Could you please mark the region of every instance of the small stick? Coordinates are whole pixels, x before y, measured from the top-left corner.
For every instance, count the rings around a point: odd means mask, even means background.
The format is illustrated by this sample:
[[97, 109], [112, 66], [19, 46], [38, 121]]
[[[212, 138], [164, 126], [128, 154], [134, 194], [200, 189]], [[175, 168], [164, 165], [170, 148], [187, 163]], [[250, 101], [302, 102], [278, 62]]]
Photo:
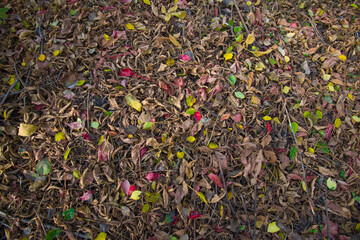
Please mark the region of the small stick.
[[309, 189], [306, 180], [305, 168], [304, 165], [301, 152], [297, 141], [296, 136], [291, 126], [291, 123], [288, 111], [286, 106], [285, 105], [286, 115], [287, 113], [287, 118], [289, 123], [289, 127], [292, 133], [297, 149], [301, 163], [303, 175], [304, 183], [305, 184], [308, 201], [313, 215], [315, 215], [315, 213], [312, 205], [311, 202], [309, 194]]
[[238, 0], [233, 0], [234, 3], [238, 13], [242, 22], [242, 23], [244, 26], [247, 33], [247, 34], [251, 34], [250, 33], [245, 22], [243, 17], [238, 6], [237, 1]]
[[253, 240], [256, 240], [256, 224], [257, 218], [256, 220], [257, 216], [257, 188], [255, 184], [254, 188], [255, 186], [255, 190], [254, 209], [255, 209], [254, 212], [255, 210], [254, 215], [254, 227]]
[[19, 81], [18, 77], [15, 82], [12, 84], [3, 98], [0, 104], [1, 105], [3, 105], [5, 102], [11, 91], [16, 85]]
[[329, 214], [328, 213], [327, 200], [328, 190], [326, 185], [325, 187], [325, 207], [326, 217], [327, 233], [327, 239], [331, 240], [329, 239], [331, 239], [330, 232]]

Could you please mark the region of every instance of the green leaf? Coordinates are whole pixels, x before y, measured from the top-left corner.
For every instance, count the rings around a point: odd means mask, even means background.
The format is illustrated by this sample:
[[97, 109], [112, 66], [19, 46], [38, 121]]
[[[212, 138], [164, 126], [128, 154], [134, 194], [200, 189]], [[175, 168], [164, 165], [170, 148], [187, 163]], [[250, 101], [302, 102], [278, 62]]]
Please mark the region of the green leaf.
[[360, 122], [360, 117], [354, 115], [353, 117], [352, 115], [352, 119], [356, 122]]
[[85, 80], [80, 80], [79, 82], [78, 80], [77, 86], [82, 86], [85, 82]]
[[142, 211], [143, 213], [147, 213], [149, 211], [150, 205], [147, 203], [143, 206]]
[[241, 225], [239, 229], [241, 231], [245, 230], [246, 226], [245, 225]]
[[211, 150], [212, 149], [218, 148], [218, 145], [216, 143], [210, 142], [208, 146]]
[[229, 82], [231, 85], [235, 85], [236, 81], [236, 77], [233, 75], [229, 75], [228, 80], [229, 78]]
[[95, 121], [91, 122], [91, 127], [95, 129], [97, 129], [99, 126], [99, 122]]
[[269, 60], [269, 62], [273, 65], [277, 64], [276, 60], [274, 60], [274, 59], [270, 57]]
[[233, 49], [233, 46], [229, 46], [231, 47], [227, 48], [226, 53], [231, 53]]
[[69, 154], [72, 148], [70, 148], [65, 152], [64, 156], [64, 160], [67, 161]]
[[55, 229], [52, 229], [48, 232], [47, 233], [45, 239], [46, 240], [52, 240], [57, 236], [59, 235], [60, 231], [60, 230], [58, 227], [55, 231]]
[[110, 111], [106, 111], [105, 114], [107, 116], [111, 116], [112, 114], [112, 112]]
[[152, 122], [145, 122], [143, 126], [143, 129], [146, 130], [147, 130], [153, 127], [154, 123]]
[[186, 100], [187, 105], [190, 107], [194, 106], [192, 105], [196, 103], [196, 98], [194, 98], [191, 96], [189, 96]]
[[9, 8], [3, 7], [5, 8], [0, 8], [0, 13], [5, 13], [9, 11], [11, 9]]
[[243, 34], [238, 34], [235, 39], [237, 43], [238, 42], [241, 42], [243, 39]]
[[317, 115], [319, 119], [322, 119], [323, 115], [321, 111], [319, 110], [316, 111], [316, 115]]
[[197, 111], [193, 108], [190, 108], [186, 110], [186, 113], [192, 115]]
[[303, 114], [304, 117], [309, 118], [311, 114], [310, 113], [309, 111], [305, 111]]
[[239, 33], [242, 29], [239, 27], [234, 27], [234, 31], [235, 33]]
[[207, 204], [208, 204], [208, 200], [207, 202], [206, 198], [203, 193], [199, 192], [197, 192], [197, 194], [202, 201]]
[[71, 9], [70, 11], [70, 15], [74, 16], [77, 15], [78, 11]]
[[75, 178], [80, 179], [81, 178], [81, 174], [80, 171], [76, 170], [74, 170], [73, 173], [74, 177], [77, 177]]
[[235, 92], [234, 94], [236, 97], [240, 99], [244, 99], [245, 97], [245, 95], [243, 93], [239, 92]]
[[297, 133], [298, 129], [298, 124], [296, 122], [292, 122], [291, 124], [291, 128], [295, 134]]
[[42, 160], [36, 165], [35, 169], [36, 173], [38, 173], [40, 175], [44, 176], [50, 173], [51, 169], [51, 164], [47, 158], [46, 158]]
[[297, 152], [297, 148], [296, 147], [292, 147], [290, 150], [289, 156], [292, 161], [295, 157]]
[[67, 210], [62, 213], [62, 216], [64, 216], [66, 221], [68, 221], [74, 218], [74, 208], [71, 208]]

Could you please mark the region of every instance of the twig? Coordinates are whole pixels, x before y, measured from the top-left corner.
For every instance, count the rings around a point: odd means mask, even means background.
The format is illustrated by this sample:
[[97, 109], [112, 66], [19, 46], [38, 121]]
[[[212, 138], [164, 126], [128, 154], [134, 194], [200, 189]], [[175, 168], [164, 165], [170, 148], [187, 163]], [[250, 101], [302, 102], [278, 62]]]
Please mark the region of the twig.
[[331, 240], [329, 239], [331, 239], [330, 232], [330, 224], [328, 210], [327, 204], [327, 200], [328, 190], [326, 185], [325, 188], [325, 209], [326, 217], [327, 233], [327, 239]]
[[246, 220], [248, 225], [249, 231], [251, 230], [250, 222], [249, 219], [246, 206], [244, 199], [242, 194], [240, 192], [239, 196], [240, 195], [243, 205], [244, 211], [246, 216]]
[[[87, 95], [87, 104], [86, 102], [87, 106], [87, 127], [89, 131], [90, 125], [90, 121], [89, 123], [90, 118], [89, 113], [89, 101], [91, 89], [89, 89]], [[90, 71], [90, 85], [92, 84], [93, 78], [92, 71]]]
[[239, 6], [238, 8], [237, 0], [233, 0], [234, 3], [238, 13], [240, 17], [241, 21], [244, 26], [247, 33], [247, 34], [251, 34], [250, 33], [245, 22], [241, 12], [240, 11]]
[[12, 84], [3, 98], [0, 104], [1, 105], [3, 105], [5, 102], [10, 93], [10, 92], [16, 85], [19, 81], [19, 79], [15, 79], [17, 80]]
[[255, 189], [254, 204], [254, 225], [253, 240], [256, 240], [256, 224], [257, 218], [256, 220], [257, 216], [257, 185], [254, 185]]
[[293, 233], [293, 231], [286, 226], [279, 222], [277, 222], [276, 225], [289, 236], [290, 239], [301, 240], [305, 240], [304, 238], [299, 235], [295, 233]]
[[291, 122], [288, 111], [286, 106], [285, 105], [286, 115], [287, 113], [287, 118], [289, 123], [289, 127], [292, 133], [297, 149], [301, 163], [303, 175], [304, 182], [307, 196], [310, 207], [313, 215], [315, 215], [315, 213], [312, 205], [311, 202], [309, 194], [309, 189], [306, 180], [305, 168], [304, 165], [301, 152], [297, 141], [295, 133], [292, 128], [291, 126]]

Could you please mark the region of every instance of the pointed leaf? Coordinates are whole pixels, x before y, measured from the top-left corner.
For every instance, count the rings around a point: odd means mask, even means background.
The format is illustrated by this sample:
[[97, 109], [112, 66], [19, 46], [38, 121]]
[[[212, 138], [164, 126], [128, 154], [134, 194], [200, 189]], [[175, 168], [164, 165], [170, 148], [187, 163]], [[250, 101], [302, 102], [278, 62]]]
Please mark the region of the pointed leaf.
[[148, 173], [145, 178], [151, 182], [157, 180], [159, 177], [160, 179], [161, 174], [153, 172], [152, 173]]
[[255, 40], [255, 37], [253, 33], [248, 35], [246, 41], [244, 42], [248, 45], [252, 44]]
[[150, 0], [143, 0], [144, 3], [148, 5], [151, 5]]
[[134, 75], [134, 71], [130, 70], [132, 69], [126, 68], [121, 70], [120, 69], [119, 75], [122, 76], [126, 77], [130, 77]]
[[108, 233], [102, 232], [100, 233], [99, 233], [95, 239], [96, 240], [106, 240], [107, 234]]
[[191, 136], [189, 136], [186, 140], [191, 143], [192, 143], [197, 139], [195, 137]]
[[20, 126], [18, 134], [20, 136], [26, 137], [30, 136], [36, 131], [38, 127], [34, 125], [29, 124], [25, 124], [21, 123]]
[[83, 197], [82, 195], [79, 199], [83, 201], [87, 201], [87, 200], [91, 199], [94, 193], [94, 191], [87, 191], [84, 195], [83, 193]]
[[276, 222], [273, 222], [269, 223], [267, 230], [267, 232], [271, 233], [275, 233], [279, 231], [280, 229], [276, 224]]
[[198, 211], [191, 211], [188, 217], [188, 219], [196, 219], [201, 217], [202, 216], [200, 212]]
[[233, 75], [229, 75], [228, 80], [229, 78], [229, 82], [231, 85], [235, 85], [236, 81], [236, 77]]
[[152, 122], [145, 122], [143, 126], [143, 129], [146, 130], [151, 129], [153, 127], [154, 123]]
[[47, 158], [46, 158], [42, 160], [36, 165], [35, 169], [36, 173], [38, 173], [40, 175], [44, 176], [49, 174], [51, 170], [51, 164]]
[[141, 195], [141, 191], [137, 190], [136, 190], [134, 191], [133, 191], [130, 197], [130, 199], [135, 200], [139, 200]]
[[69, 154], [72, 148], [69, 148], [64, 154], [64, 160], [67, 161]]
[[243, 93], [239, 92], [235, 92], [234, 94], [236, 97], [240, 99], [244, 99], [245, 97], [245, 95]]
[[298, 129], [298, 124], [296, 122], [292, 122], [291, 124], [291, 128], [295, 134], [297, 133]]
[[213, 180], [216, 185], [221, 188], [223, 188], [223, 186], [218, 176], [212, 173], [211, 172], [208, 176], [209, 178]]
[[208, 200], [207, 202], [206, 198], [203, 193], [199, 192], [197, 192], [197, 194], [202, 201], [207, 204], [208, 204]]
[[59, 235], [60, 231], [60, 230], [58, 227], [56, 230], [54, 229], [49, 230], [47, 233], [45, 237], [45, 240], [51, 240], [55, 239], [55, 237]]
[[135, 109], [140, 112], [141, 112], [142, 106], [141, 102], [135, 98], [132, 94], [127, 94], [129, 95], [126, 95], [125, 99], [127, 104]]
[[218, 145], [216, 143], [210, 142], [208, 146], [211, 150], [212, 149], [218, 148]]

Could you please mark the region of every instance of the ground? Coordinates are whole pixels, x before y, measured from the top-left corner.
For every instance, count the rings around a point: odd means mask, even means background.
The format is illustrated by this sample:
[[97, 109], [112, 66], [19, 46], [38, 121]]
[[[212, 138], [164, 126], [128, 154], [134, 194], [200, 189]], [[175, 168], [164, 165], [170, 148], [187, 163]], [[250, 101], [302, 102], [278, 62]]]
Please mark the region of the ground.
[[359, 239], [360, 223], [360, 146], [359, 127], [360, 117], [359, 68], [360, 46], [359, 1], [312, 1], [254, 0], [250, 1], [210, 0], [133, 0], [101, 1], [53, 0], [11, 1], [3, 0], [0, 5], [0, 65], [0, 136], [0, 210], [0, 239], [151, 239]]

